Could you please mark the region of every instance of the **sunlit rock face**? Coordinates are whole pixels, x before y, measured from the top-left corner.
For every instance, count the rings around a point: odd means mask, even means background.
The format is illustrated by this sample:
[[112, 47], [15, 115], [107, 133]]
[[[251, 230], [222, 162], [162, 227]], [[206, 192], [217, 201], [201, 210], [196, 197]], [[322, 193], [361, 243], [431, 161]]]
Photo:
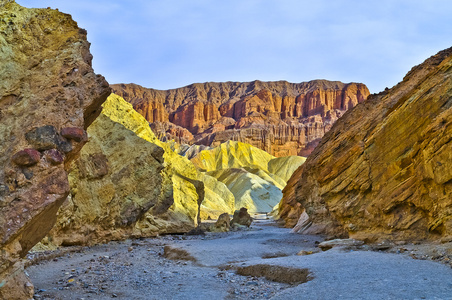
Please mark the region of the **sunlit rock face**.
[[87, 140], [85, 130], [100, 112], [100, 106], [110, 93], [110, 87], [103, 77], [95, 74], [91, 66], [92, 57], [90, 53], [85, 30], [79, 28], [70, 16], [51, 9], [25, 9], [13, 1], [0, 1], [0, 181], [0, 242], [2, 250], [0, 256], [0, 299], [31, 299], [33, 294], [33, 287], [24, 274], [21, 258], [25, 256], [29, 249], [42, 239], [54, 225], [57, 211], [69, 193], [67, 169]]
[[[187, 148], [172, 142], [163, 142], [157, 139], [145, 118], [135, 111], [130, 103], [112, 93], [103, 105], [102, 113], [90, 126], [87, 131], [88, 141], [71, 167], [69, 177], [70, 195], [59, 210], [56, 225], [38, 247], [41, 249], [72, 245], [91, 245], [134, 237], [145, 237], [171, 233], [181, 233], [191, 231], [201, 220], [216, 218], [222, 214], [232, 214], [236, 210], [243, 207], [248, 208], [253, 212], [270, 212], [282, 197], [281, 190], [293, 171], [306, 160], [298, 156], [276, 158], [264, 151], [243, 143], [230, 141], [215, 148], [202, 150], [197, 145]], [[195, 157], [191, 160], [177, 153], [187, 154], [191, 148]]]
[[119, 96], [112, 94], [103, 105], [102, 113], [87, 130], [89, 141], [83, 148], [78, 159], [72, 165], [69, 180], [71, 188], [70, 196], [59, 210], [57, 223], [47, 238], [42, 241], [42, 246], [79, 245], [90, 245], [133, 237], [155, 236], [160, 234], [188, 232], [196, 226], [199, 219], [214, 218], [224, 212], [232, 213], [234, 209], [234, 197], [227, 187], [212, 177], [198, 172], [195, 166], [186, 158], [175, 153], [169, 144], [158, 140], [151, 130], [147, 121]]
[[387, 238], [410, 240], [433, 239], [452, 236], [452, 48], [440, 52], [412, 69], [401, 82], [389, 90], [373, 96], [344, 115], [323, 138], [319, 145], [292, 177], [284, 191], [284, 197], [280, 206], [280, 216], [292, 227], [301, 214], [302, 218], [298, 227], [305, 233], [324, 233], [334, 236], [348, 236], [359, 239], [378, 240]]
[[277, 158], [260, 149], [241, 142], [228, 141], [212, 149], [204, 150], [200, 152], [191, 160], [199, 170], [225, 184], [232, 193], [235, 199], [235, 209], [246, 208], [251, 212], [271, 212], [276, 204], [277, 205], [282, 197], [282, 190], [285, 186], [288, 179], [292, 174], [306, 159], [298, 156], [290, 156]]
[[256, 81], [243, 83], [237, 82], [193, 84], [186, 87], [164, 91], [149, 89], [133, 84], [120, 84], [112, 85], [115, 92], [126, 100], [152, 124], [152, 128], [160, 139], [173, 139], [182, 144], [201, 144], [209, 146], [216, 146], [230, 140], [244, 142], [263, 150], [277, 157], [293, 155], [307, 156], [314, 148], [320, 139], [331, 127], [334, 122], [347, 110], [364, 101], [369, 94], [367, 87], [359, 82], [346, 84], [338, 81], [315, 80], [297, 84], [282, 81], [276, 82], [266, 82]]

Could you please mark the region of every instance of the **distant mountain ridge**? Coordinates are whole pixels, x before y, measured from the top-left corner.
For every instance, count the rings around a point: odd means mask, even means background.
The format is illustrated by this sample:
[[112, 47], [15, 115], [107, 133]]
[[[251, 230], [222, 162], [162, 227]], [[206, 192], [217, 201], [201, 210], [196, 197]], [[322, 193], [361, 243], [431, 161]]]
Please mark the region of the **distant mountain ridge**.
[[210, 146], [217, 146], [223, 142], [230, 140], [245, 142], [276, 156], [297, 155], [308, 155], [320, 139], [331, 127], [334, 122], [347, 110], [364, 101], [370, 93], [367, 87], [361, 83], [343, 83], [338, 81], [314, 80], [309, 82], [291, 83], [286, 81], [268, 82], [257, 81], [247, 82], [198, 83], [177, 89], [163, 90], [150, 89], [134, 84], [112, 84], [113, 91], [127, 101], [152, 124], [152, 129], [160, 139], [175, 139], [178, 143], [199, 144]]

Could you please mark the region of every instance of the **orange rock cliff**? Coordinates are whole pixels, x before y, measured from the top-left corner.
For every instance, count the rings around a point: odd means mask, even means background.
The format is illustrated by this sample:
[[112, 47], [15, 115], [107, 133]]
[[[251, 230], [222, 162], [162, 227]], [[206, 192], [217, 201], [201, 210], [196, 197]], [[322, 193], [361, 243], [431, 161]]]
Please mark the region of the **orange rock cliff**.
[[389, 90], [373, 96], [344, 115], [323, 138], [304, 164], [293, 175], [283, 192], [284, 196], [280, 205], [280, 216], [289, 227], [298, 222], [295, 231], [306, 233], [323, 233], [332, 236], [347, 236], [372, 241], [387, 239], [412, 240], [452, 239], [452, 47], [433, 56], [411, 70], [400, 83]]
[[297, 84], [282, 81], [276, 82], [266, 82], [256, 81], [243, 83], [235, 82], [193, 84], [185, 87], [165, 91], [145, 88], [135, 84], [112, 84], [113, 91], [132, 104], [134, 108], [150, 122], [153, 130], [162, 139], [174, 139], [180, 143], [197, 144], [216, 146], [228, 140], [233, 140], [248, 143], [276, 156], [299, 155], [305, 156], [312, 151], [320, 139], [331, 127], [334, 122], [347, 110], [364, 101], [370, 95], [367, 87], [359, 82], [346, 84], [337, 81], [316, 80]]

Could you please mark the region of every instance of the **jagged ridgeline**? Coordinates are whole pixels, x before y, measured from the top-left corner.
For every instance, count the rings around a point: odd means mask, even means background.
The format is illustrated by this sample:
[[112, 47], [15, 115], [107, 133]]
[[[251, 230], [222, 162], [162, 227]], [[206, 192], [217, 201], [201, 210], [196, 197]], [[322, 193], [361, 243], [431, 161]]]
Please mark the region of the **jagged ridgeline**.
[[241, 142], [227, 142], [214, 149], [201, 150], [191, 161], [177, 152], [187, 153], [186, 148], [172, 142], [166, 143], [157, 139], [146, 120], [133, 109], [132, 105], [113, 93], [104, 104], [101, 114], [88, 129], [89, 140], [72, 166], [69, 178], [71, 189], [70, 196], [59, 211], [57, 223], [47, 238], [43, 240], [43, 245], [70, 245], [91, 244], [134, 236], [138, 237], [151, 236], [164, 233], [175, 233], [186, 232], [194, 228], [200, 220], [210, 218], [214, 219], [224, 212], [231, 214], [237, 209], [245, 206], [252, 212], [270, 212], [282, 197], [282, 191], [291, 173], [306, 160], [297, 156], [276, 158], [261, 150]]
[[338, 81], [314, 80], [309, 82], [291, 83], [285, 81], [271, 82], [252, 81], [248, 82], [197, 83], [181, 88], [162, 91], [145, 88], [135, 84], [120, 84], [112, 85], [115, 92], [133, 105], [135, 109], [149, 121], [158, 138], [165, 140], [175, 140], [180, 143], [195, 144], [215, 147], [229, 140], [244, 142], [278, 157], [293, 155], [307, 156], [314, 148], [322, 136], [330, 129], [332, 125], [344, 112], [365, 100], [370, 93], [363, 83], [343, 83]]

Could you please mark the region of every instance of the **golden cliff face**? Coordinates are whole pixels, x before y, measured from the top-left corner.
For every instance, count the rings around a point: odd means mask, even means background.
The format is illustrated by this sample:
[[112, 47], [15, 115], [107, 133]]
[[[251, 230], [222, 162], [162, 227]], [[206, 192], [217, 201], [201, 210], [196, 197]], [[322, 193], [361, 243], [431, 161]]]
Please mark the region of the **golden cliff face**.
[[230, 140], [238, 141], [250, 144], [276, 156], [301, 155], [305, 156], [312, 151], [320, 139], [331, 127], [334, 122], [347, 110], [364, 101], [370, 93], [364, 84], [356, 83], [347, 84], [322, 80], [295, 84], [283, 81], [277, 82], [263, 82], [257, 81], [245, 83], [236, 82], [195, 84], [182, 88], [164, 91], [149, 89], [133, 84], [123, 84], [111, 85], [116, 93], [133, 104], [134, 108], [150, 122], [159, 138], [173, 139], [181, 143], [192, 143], [215, 146]]
[[284, 191], [284, 197], [280, 205], [280, 216], [293, 226], [297, 216], [306, 211], [312, 225], [302, 232], [309, 233], [324, 233], [336, 236], [347, 236], [372, 240], [389, 239], [433, 239], [452, 235], [452, 48], [440, 52], [412, 69], [399, 84], [388, 91], [373, 96], [344, 115], [325, 136], [303, 166], [295, 172]]
[[86, 129], [100, 112], [100, 106], [110, 93], [110, 88], [104, 78], [94, 73], [91, 64], [92, 57], [90, 53], [85, 30], [79, 28], [70, 16], [51, 9], [28, 9], [20, 6], [13, 1], [0, 1], [0, 238], [0, 299], [31, 299], [33, 295], [33, 287], [24, 274], [21, 258], [27, 254], [28, 250], [41, 240], [54, 225], [58, 209], [69, 193], [68, 175], [66, 171], [86, 141]]

